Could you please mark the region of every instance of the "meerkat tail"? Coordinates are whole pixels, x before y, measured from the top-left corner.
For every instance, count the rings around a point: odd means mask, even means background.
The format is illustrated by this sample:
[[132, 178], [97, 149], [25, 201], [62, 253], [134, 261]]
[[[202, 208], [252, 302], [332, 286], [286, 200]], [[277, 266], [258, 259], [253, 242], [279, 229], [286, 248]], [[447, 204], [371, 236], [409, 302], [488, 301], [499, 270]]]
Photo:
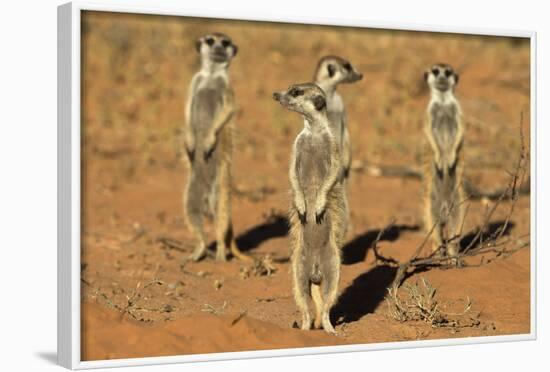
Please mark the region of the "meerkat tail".
[[242, 252], [239, 248], [235, 240], [233, 239], [231, 243], [230, 249], [233, 256], [234, 257], [242, 261], [247, 262], [254, 262], [254, 258]]

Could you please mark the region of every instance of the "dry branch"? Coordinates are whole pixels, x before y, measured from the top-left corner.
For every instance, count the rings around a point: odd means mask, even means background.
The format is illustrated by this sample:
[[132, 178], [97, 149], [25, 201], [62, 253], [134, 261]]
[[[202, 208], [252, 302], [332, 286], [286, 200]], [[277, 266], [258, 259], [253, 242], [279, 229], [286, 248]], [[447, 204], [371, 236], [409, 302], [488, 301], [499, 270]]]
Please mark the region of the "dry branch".
[[[514, 169], [510, 174], [510, 180], [491, 208], [487, 210], [482, 222], [468, 245], [458, 253], [456, 257], [450, 258], [439, 253], [440, 249], [425, 257], [419, 256], [439, 221], [435, 222], [430, 231], [426, 234], [425, 238], [408, 261], [396, 265], [391, 259], [383, 257], [375, 250], [377, 261], [398, 268], [396, 275], [390, 289], [396, 291], [407, 276], [418, 271], [436, 267], [445, 269], [452, 268], [472, 267], [486, 264], [496, 259], [507, 257], [531, 244], [522, 240], [528, 235], [510, 239], [501, 240], [509, 227], [510, 221], [514, 213], [516, 204], [520, 195], [521, 187], [525, 182], [526, 174], [528, 170], [528, 164], [524, 137], [522, 128], [523, 114], [520, 115], [520, 134], [521, 144], [518, 159]], [[505, 200], [511, 202], [504, 223], [492, 233], [487, 233], [493, 216]], [[462, 232], [458, 235], [453, 237], [444, 244], [461, 240]], [[471, 263], [470, 258], [479, 257], [479, 261]], [[487, 259], [484, 255], [492, 256]], [[462, 202], [468, 202], [469, 198]], [[464, 218], [468, 217], [466, 212]], [[464, 219], [461, 225], [464, 226]]]

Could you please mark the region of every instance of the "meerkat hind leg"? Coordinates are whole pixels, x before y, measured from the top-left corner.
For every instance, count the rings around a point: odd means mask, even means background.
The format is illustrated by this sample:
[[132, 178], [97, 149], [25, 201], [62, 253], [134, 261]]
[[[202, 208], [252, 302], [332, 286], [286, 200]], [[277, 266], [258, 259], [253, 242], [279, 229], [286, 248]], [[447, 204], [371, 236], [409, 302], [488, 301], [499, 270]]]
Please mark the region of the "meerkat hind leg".
[[440, 210], [441, 208], [441, 204], [433, 190], [433, 186], [430, 184], [427, 196], [425, 206], [424, 227], [427, 234], [431, 232], [432, 252], [436, 252], [443, 246], [441, 218], [442, 218]]
[[323, 300], [321, 294], [321, 289], [320, 285], [314, 284], [312, 282], [311, 287], [311, 296], [313, 300], [314, 306], [315, 304], [315, 309], [314, 328], [317, 329], [321, 329], [322, 325], [322, 318]]
[[191, 177], [186, 189], [184, 196], [184, 203], [185, 219], [189, 229], [196, 241], [196, 245], [192, 254], [188, 256], [188, 260], [198, 261], [202, 259], [206, 256], [206, 250], [205, 235], [203, 227], [203, 191], [192, 173]]
[[452, 209], [449, 216], [447, 230], [448, 233], [447, 238], [453, 240], [446, 242], [446, 250], [447, 256], [451, 258], [453, 264], [458, 264], [457, 256], [459, 252], [460, 246], [460, 237], [463, 220], [464, 216], [463, 211], [460, 205], [455, 204]]
[[218, 183], [215, 195], [216, 212], [215, 213], [216, 245], [216, 260], [221, 261], [227, 261], [227, 248], [232, 238], [231, 223], [231, 211], [229, 187], [227, 178], [228, 176], [228, 164], [223, 164], [220, 168], [218, 176]]
[[240, 251], [234, 239], [231, 216], [231, 197], [229, 169], [229, 164], [222, 164], [220, 169], [218, 182], [219, 184], [216, 195], [216, 234], [217, 246], [216, 259], [220, 261], [227, 261], [227, 248], [229, 247], [233, 257], [237, 258], [244, 261], [253, 261], [253, 259]]
[[321, 291], [323, 302], [321, 313], [321, 323], [324, 330], [328, 333], [335, 334], [336, 332], [330, 320], [330, 310], [336, 301], [338, 293], [338, 287], [340, 271], [339, 261], [338, 257], [334, 257], [329, 264], [331, 267], [326, 267], [323, 271], [323, 279], [321, 283]]
[[301, 330], [310, 330], [312, 323], [310, 311], [309, 307], [309, 301], [311, 296], [310, 289], [310, 283], [308, 275], [305, 274], [301, 268], [302, 265], [298, 263], [293, 263], [294, 280], [293, 287], [295, 300], [298, 308], [301, 313], [302, 317]]

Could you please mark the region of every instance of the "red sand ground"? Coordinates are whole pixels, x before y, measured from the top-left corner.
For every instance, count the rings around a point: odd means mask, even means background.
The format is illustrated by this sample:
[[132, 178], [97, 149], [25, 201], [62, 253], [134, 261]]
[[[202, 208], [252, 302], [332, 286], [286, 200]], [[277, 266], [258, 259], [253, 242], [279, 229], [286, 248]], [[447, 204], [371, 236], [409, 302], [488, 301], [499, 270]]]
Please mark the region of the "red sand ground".
[[[421, 184], [419, 180], [373, 177], [361, 172], [353, 172], [349, 191], [354, 229], [343, 249], [341, 294], [332, 314], [338, 335], [330, 336], [321, 331], [302, 332], [291, 327], [299, 318], [292, 296], [288, 262], [274, 263], [276, 270], [271, 276], [242, 275], [247, 265], [235, 260], [220, 264], [211, 260], [179, 266], [187, 253], [163, 247], [156, 239], [165, 235], [188, 245], [192, 242], [182, 220], [182, 191], [185, 180], [178, 139], [183, 123], [183, 104], [189, 79], [197, 67], [193, 44], [194, 38], [213, 29], [229, 33], [241, 48], [230, 70], [241, 109], [237, 122], [234, 175], [236, 187], [242, 190], [273, 190], [258, 200], [236, 194], [233, 201], [235, 231], [241, 248], [254, 257], [288, 258], [289, 250], [285, 221], [280, 217], [288, 207], [288, 166], [290, 146], [302, 123], [296, 115], [285, 111], [269, 98], [273, 91], [310, 78], [318, 56], [331, 53], [346, 56], [366, 75], [362, 82], [341, 88], [347, 107], [356, 164], [366, 161], [396, 165], [418, 165], [422, 146], [422, 119], [428, 96], [421, 79], [423, 69], [437, 61], [450, 61], [462, 73], [458, 91], [465, 113], [467, 129], [464, 151], [468, 178], [480, 187], [493, 188], [505, 184], [519, 147], [518, 124], [521, 110], [525, 113], [523, 127], [529, 140], [529, 44], [517, 40], [417, 33], [235, 23], [214, 24], [175, 18], [86, 14], [83, 25], [83, 105], [82, 358], [88, 360], [325, 345], [526, 333], [530, 332], [530, 252], [529, 247], [507, 258], [476, 268], [425, 271], [409, 277], [405, 285], [426, 278], [437, 290], [438, 299], [457, 311], [468, 297], [472, 302], [471, 315], [479, 314], [477, 326], [462, 328], [434, 328], [423, 322], [400, 322], [388, 317], [384, 298], [395, 269], [375, 265], [371, 244], [381, 229], [394, 219], [398, 226], [385, 235], [379, 245], [382, 254], [402, 261], [408, 258], [425, 237], [416, 227], [421, 221]], [[522, 196], [516, 206], [509, 235], [517, 237], [530, 233], [529, 196]], [[481, 221], [485, 208], [480, 201], [472, 201], [465, 228], [471, 232]], [[492, 220], [501, 223], [506, 212], [505, 202]], [[242, 319], [231, 325], [243, 313]]]

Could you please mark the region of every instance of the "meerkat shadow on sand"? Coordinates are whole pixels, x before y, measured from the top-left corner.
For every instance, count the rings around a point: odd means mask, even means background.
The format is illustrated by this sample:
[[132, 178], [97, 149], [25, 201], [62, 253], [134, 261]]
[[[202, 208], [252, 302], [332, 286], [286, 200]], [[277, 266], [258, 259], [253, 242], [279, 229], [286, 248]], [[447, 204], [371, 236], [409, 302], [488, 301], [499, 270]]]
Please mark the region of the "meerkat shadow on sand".
[[240, 250], [244, 252], [252, 250], [258, 247], [267, 240], [275, 238], [284, 237], [289, 234], [289, 223], [286, 217], [287, 216], [277, 215], [266, 221], [252, 227], [242, 233], [236, 238], [237, 244], [239, 246]]
[[[342, 265], [350, 265], [364, 261], [367, 255], [369, 249], [370, 249], [380, 233], [382, 229], [372, 229], [374, 230], [369, 230], [357, 236], [352, 240], [345, 244], [342, 250]], [[417, 225], [393, 225], [385, 231], [380, 237], [380, 241], [388, 241], [393, 242], [397, 240], [403, 231], [418, 231], [421, 227]]]
[[469, 247], [474, 247], [479, 244], [483, 241], [495, 236], [502, 234], [502, 236], [508, 236], [511, 232], [515, 225], [514, 221], [508, 221], [503, 220], [499, 221], [496, 221], [488, 224], [482, 234], [478, 236], [478, 228], [472, 230], [461, 237], [459, 245], [459, 252], [463, 252], [465, 250]]
[[353, 281], [341, 294], [332, 310], [330, 317], [333, 323], [337, 325], [356, 321], [368, 314], [374, 312], [381, 302], [383, 302], [387, 292], [386, 288], [390, 286], [396, 274], [396, 268], [384, 265], [372, 268], [356, 277]]

